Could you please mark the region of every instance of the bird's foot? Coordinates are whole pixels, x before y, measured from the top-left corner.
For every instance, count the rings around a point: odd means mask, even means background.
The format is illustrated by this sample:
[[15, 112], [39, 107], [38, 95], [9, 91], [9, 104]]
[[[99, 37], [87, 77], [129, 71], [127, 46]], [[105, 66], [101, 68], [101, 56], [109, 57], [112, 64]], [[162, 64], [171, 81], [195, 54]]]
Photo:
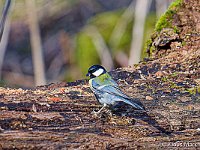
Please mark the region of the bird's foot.
[[97, 112], [93, 110], [92, 114], [96, 115], [94, 116], [98, 116], [98, 114], [108, 105], [104, 104], [102, 108]]

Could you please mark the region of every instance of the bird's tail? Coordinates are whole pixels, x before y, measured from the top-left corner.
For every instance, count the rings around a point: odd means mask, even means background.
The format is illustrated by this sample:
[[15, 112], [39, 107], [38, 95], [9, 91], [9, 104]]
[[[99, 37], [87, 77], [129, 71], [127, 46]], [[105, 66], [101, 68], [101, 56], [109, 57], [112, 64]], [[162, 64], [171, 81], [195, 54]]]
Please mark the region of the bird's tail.
[[123, 101], [128, 104], [132, 106], [136, 109], [143, 110], [145, 110], [143, 105], [141, 104], [137, 104], [141, 102], [133, 102], [129, 100], [125, 99]]

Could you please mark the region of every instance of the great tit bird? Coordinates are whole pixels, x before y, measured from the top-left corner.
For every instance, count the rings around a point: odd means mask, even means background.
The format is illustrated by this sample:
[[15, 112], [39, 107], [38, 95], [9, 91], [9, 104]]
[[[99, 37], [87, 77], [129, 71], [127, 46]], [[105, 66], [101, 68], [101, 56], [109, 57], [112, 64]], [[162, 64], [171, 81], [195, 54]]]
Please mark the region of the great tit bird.
[[127, 104], [132, 106], [134, 109], [143, 110], [145, 109], [141, 103], [135, 100], [134, 100], [121, 91], [118, 85], [107, 72], [105, 68], [100, 65], [93, 65], [88, 69], [88, 73], [85, 75], [90, 77], [89, 83], [90, 87], [94, 94], [96, 98], [103, 106], [96, 114], [100, 113], [106, 106], [114, 106], [119, 102], [123, 102]]

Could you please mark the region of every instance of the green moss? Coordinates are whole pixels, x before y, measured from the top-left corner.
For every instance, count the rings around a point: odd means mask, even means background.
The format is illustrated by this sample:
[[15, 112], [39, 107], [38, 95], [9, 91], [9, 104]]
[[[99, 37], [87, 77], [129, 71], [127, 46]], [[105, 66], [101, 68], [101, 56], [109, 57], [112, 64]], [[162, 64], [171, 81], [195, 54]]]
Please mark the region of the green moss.
[[173, 72], [175, 73], [172, 73], [170, 77], [173, 77], [171, 78], [178, 76], [178, 72]]
[[175, 14], [182, 3], [183, 0], [174, 0], [176, 1], [172, 2], [168, 9], [160, 18], [156, 24], [155, 29], [155, 31], [159, 32], [164, 28], [171, 27], [169, 28], [174, 28], [174, 29], [177, 34], [178, 30], [177, 27], [173, 27], [172, 24], [171, 20], [174, 14]]
[[170, 10], [175, 9], [178, 7], [180, 7], [180, 6], [183, 2], [183, 0], [175, 0], [174, 3], [173, 1], [169, 7]]
[[162, 83], [163, 82], [165, 82], [169, 79], [166, 77], [167, 76], [161, 78]]
[[171, 27], [171, 21], [170, 23], [169, 18], [171, 18], [171, 16], [172, 16], [174, 12], [172, 11], [168, 11], [163, 15], [161, 16], [159, 20], [156, 24], [155, 30], [159, 32], [164, 28], [169, 27]]
[[159, 36], [160, 31], [164, 28], [172, 28], [174, 31], [174, 33], [179, 33], [179, 28], [176, 26], [172, 25], [172, 21], [173, 17], [172, 19], [173, 16], [177, 11], [180, 7], [183, 1], [184, 0], [174, 0], [176, 1], [172, 2], [168, 9], [160, 18], [155, 25], [154, 33], [150, 38], [145, 41], [147, 41], [144, 48], [144, 51], [148, 51], [148, 52], [151, 56], [152, 52], [156, 49], [156, 47], [152, 45], [153, 42], [155, 38]]
[[[150, 55], [152, 51], [153, 51], [151, 35], [154, 31], [155, 24], [156, 22], [155, 23], [156, 18], [156, 14], [154, 13], [150, 13], [147, 17], [145, 24], [144, 36], [143, 41], [143, 48], [142, 48], [143, 50], [141, 56], [142, 59], [149, 56], [146, 55], [150, 52]], [[148, 48], [149, 52], [147, 54], [147, 50]], [[145, 42], [146, 41], [148, 42]]]
[[172, 82], [168, 82], [170, 83], [170, 88], [177, 89], [177, 87], [176, 83]]
[[190, 94], [195, 95], [195, 94], [200, 93], [200, 86], [195, 87], [189, 88], [187, 90]]
[[145, 57], [147, 53], [145, 52], [147, 52], [151, 55], [153, 50], [151, 49], [153, 49], [152, 44], [153, 42], [151, 38], [147, 40], [145, 44], [145, 49], [144, 47], [143, 53], [146, 53], [143, 55], [143, 59]]
[[200, 86], [197, 87], [197, 92], [200, 93]]
[[182, 46], [185, 46], [186, 44], [186, 42], [184, 41], [182, 41]]
[[177, 26], [174, 26], [173, 29], [174, 29], [174, 33], [179, 33], [180, 31]]

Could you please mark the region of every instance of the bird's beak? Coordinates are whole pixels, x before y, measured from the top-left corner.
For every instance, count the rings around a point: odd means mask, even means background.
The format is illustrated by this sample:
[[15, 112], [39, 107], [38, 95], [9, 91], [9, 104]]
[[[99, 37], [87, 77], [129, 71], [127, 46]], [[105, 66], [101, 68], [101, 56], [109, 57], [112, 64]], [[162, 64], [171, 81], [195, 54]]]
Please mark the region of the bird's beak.
[[86, 76], [90, 76], [90, 73], [87, 73]]

